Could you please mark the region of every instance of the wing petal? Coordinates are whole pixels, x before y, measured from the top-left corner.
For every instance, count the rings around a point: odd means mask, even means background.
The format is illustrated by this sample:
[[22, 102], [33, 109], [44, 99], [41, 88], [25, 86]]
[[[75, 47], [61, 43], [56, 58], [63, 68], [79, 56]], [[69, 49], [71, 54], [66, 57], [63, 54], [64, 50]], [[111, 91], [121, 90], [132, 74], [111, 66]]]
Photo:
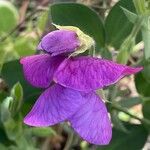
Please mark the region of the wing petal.
[[45, 88], [49, 86], [53, 78], [53, 75], [57, 68], [64, 59], [64, 57], [63, 56], [59, 56], [51, 57], [50, 55], [46, 54], [42, 54], [38, 55], [28, 56], [21, 59], [20, 62], [23, 66], [23, 69], [25, 77], [30, 84], [37, 87]]
[[24, 123], [31, 126], [48, 126], [56, 124], [65, 120], [76, 112], [80, 106], [81, 105], [84, 103], [85, 103], [86, 98], [85, 100], [80, 92], [70, 89], [66, 88], [56, 84], [56, 85], [53, 86], [47, 89], [38, 99], [34, 105], [32, 109], [27, 115], [24, 119]]
[[93, 92], [89, 93], [84, 95], [87, 100], [85, 104], [80, 106], [79, 110], [72, 116], [71, 117], [69, 120], [71, 123], [71, 125], [74, 129], [82, 138], [90, 143], [100, 145], [105, 145], [109, 143], [111, 139], [112, 135], [112, 132], [111, 123], [109, 119], [106, 107], [103, 101]]

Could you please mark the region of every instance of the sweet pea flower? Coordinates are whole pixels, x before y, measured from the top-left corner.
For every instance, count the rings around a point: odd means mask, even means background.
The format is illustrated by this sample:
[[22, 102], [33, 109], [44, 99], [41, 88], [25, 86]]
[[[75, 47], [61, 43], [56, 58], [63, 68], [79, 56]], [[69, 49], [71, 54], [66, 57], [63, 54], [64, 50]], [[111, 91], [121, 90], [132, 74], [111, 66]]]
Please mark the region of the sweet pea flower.
[[[47, 88], [41, 95], [36, 102], [31, 110], [24, 119], [24, 123], [28, 125], [38, 127], [51, 126], [59, 123], [64, 121], [68, 121], [71, 125], [74, 130], [85, 140], [90, 143], [100, 145], [105, 145], [109, 143], [111, 139], [112, 135], [112, 129], [111, 124], [105, 104], [98, 94], [96, 94], [96, 90], [107, 86], [115, 83], [123, 77], [127, 75], [133, 74], [139, 72], [142, 68], [135, 68], [120, 64], [118, 64], [112, 61], [95, 57], [89, 56], [75, 56], [79, 53], [83, 52], [88, 49], [95, 44], [93, 39], [89, 36], [85, 34], [77, 28], [73, 27], [62, 27], [58, 26], [59, 30], [53, 31], [44, 36], [38, 46], [38, 50], [39, 49], [46, 52], [45, 54], [41, 54], [30, 56], [25, 57], [20, 60], [20, 62], [23, 66], [23, 69], [26, 80], [32, 85], [36, 87]], [[67, 56], [71, 54], [71, 58]]]

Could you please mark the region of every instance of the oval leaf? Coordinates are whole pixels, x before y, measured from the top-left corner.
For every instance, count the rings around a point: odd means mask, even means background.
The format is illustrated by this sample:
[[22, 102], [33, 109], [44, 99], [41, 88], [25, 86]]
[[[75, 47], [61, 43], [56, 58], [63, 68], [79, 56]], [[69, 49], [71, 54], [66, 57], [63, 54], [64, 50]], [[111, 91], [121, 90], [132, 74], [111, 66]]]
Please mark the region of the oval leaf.
[[150, 83], [148, 82], [147, 81], [143, 76], [142, 72], [141, 72], [135, 75], [135, 83], [138, 93], [146, 97], [149, 97], [150, 95], [149, 88], [150, 90]]
[[17, 25], [18, 17], [19, 16], [17, 11], [15, 7], [9, 2], [7, 1], [1, 0], [0, 3], [0, 33], [7, 32], [9, 32], [11, 30]]
[[105, 23], [107, 38], [107, 43], [112, 46], [118, 49], [125, 39], [130, 33], [132, 29], [133, 25], [128, 19], [123, 11], [123, 9], [121, 7], [125, 8], [130, 11], [133, 12], [135, 12], [135, 9], [132, 1], [126, 0], [121, 0], [112, 8], [109, 14], [106, 19]]

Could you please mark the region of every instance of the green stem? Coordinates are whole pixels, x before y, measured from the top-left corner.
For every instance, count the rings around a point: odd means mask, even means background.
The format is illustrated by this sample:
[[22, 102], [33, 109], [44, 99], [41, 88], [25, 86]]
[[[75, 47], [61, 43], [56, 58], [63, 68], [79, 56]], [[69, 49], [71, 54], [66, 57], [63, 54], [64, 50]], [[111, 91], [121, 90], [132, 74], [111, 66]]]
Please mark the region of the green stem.
[[118, 91], [118, 87], [116, 85], [111, 88], [113, 89], [110, 89], [110, 92], [109, 99], [112, 103], [113, 100], [114, 102]]
[[[136, 116], [131, 113], [125, 108], [115, 103], [114, 100], [110, 99], [113, 101], [108, 101], [106, 98], [104, 93], [102, 89], [100, 92], [101, 93], [104, 100], [105, 100], [106, 104], [111, 106], [111, 108], [115, 109], [115, 110], [123, 112], [133, 118], [140, 121], [142, 123], [146, 125], [150, 126], [150, 120], [144, 118], [140, 118]], [[116, 86], [112, 88], [114, 89], [111, 91], [115, 93], [114, 96], [115, 99], [116, 95], [117, 87]]]
[[146, 28], [143, 28], [142, 31], [142, 35], [144, 43], [144, 56], [146, 60], [150, 59], [150, 29]]
[[72, 131], [68, 136], [68, 138], [66, 144], [64, 148], [64, 150], [69, 150], [71, 146], [73, 140], [74, 134]]
[[143, 17], [139, 17], [136, 21], [130, 35], [132, 39], [133, 38], [136, 37], [136, 36], [140, 30], [144, 20]]
[[145, 5], [145, 0], [133, 0], [134, 5], [138, 14], [144, 15], [146, 12], [146, 5], [145, 7], [146, 3]]
[[150, 120], [146, 119], [142, 119], [130, 113], [127, 109], [120, 106], [120, 105], [109, 102], [107, 102], [108, 104], [109, 105], [116, 110], [126, 113], [126, 114], [135, 119], [138, 120], [142, 123], [148, 125], [150, 125]]
[[117, 57], [117, 62], [120, 63], [125, 64], [127, 63], [130, 56], [130, 54], [133, 50], [133, 48], [135, 44], [135, 40], [136, 36], [141, 28], [143, 22], [143, 18], [142, 17], [138, 17], [132, 30], [130, 34], [125, 40], [121, 46], [119, 53]]

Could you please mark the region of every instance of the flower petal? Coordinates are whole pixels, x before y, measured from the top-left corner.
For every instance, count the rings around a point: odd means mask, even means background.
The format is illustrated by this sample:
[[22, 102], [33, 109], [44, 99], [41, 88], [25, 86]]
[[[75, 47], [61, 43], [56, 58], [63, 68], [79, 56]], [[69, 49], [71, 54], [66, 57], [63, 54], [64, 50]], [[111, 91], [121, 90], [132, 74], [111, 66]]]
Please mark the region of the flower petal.
[[23, 64], [23, 69], [25, 77], [29, 83], [33, 85], [34, 86], [38, 87], [45, 88], [49, 86], [52, 80], [53, 76], [53, 75], [55, 71], [59, 65], [64, 59], [64, 56], [59, 56], [51, 57], [50, 55], [46, 54], [40, 54], [42, 55], [37, 55], [29, 56], [25, 57], [20, 60], [20, 63]]
[[64, 60], [58, 68], [54, 75], [54, 80], [57, 84], [57, 82], [63, 86], [82, 91], [88, 91], [95, 90], [99, 88], [104, 88], [102, 87], [107, 86], [115, 83], [119, 80], [126, 75], [134, 74], [135, 73], [139, 72], [142, 68], [143, 67], [138, 68], [134, 68], [116, 63], [108, 60], [96, 58], [97, 57], [89, 57], [83, 56], [81, 57], [77, 57]]
[[52, 54], [53, 56], [56, 55], [63, 53], [67, 53], [74, 52], [76, 49], [80, 44], [79, 40], [76, 33], [74, 31], [64, 30], [55, 30], [57, 31], [53, 31], [49, 33], [45, 36], [42, 39], [38, 46], [38, 49], [42, 50], [41, 49], [46, 51]]
[[112, 130], [111, 123], [108, 116], [106, 107], [104, 103], [100, 98], [100, 97], [93, 92], [90, 93], [85, 95], [85, 97], [87, 100], [85, 104], [80, 106], [79, 110], [72, 116], [71, 117], [69, 120], [71, 123], [71, 125], [74, 129], [82, 138], [90, 143], [100, 145], [105, 145], [109, 143], [111, 139], [112, 135]]
[[25, 124], [33, 126], [48, 126], [53, 125], [65, 120], [66, 119], [75, 113], [82, 104], [85, 103], [86, 98], [85, 100], [84, 100], [80, 92], [70, 89], [66, 88], [56, 84], [56, 85], [53, 86], [47, 89], [38, 99], [32, 109], [26, 117], [25, 116], [24, 122]]

